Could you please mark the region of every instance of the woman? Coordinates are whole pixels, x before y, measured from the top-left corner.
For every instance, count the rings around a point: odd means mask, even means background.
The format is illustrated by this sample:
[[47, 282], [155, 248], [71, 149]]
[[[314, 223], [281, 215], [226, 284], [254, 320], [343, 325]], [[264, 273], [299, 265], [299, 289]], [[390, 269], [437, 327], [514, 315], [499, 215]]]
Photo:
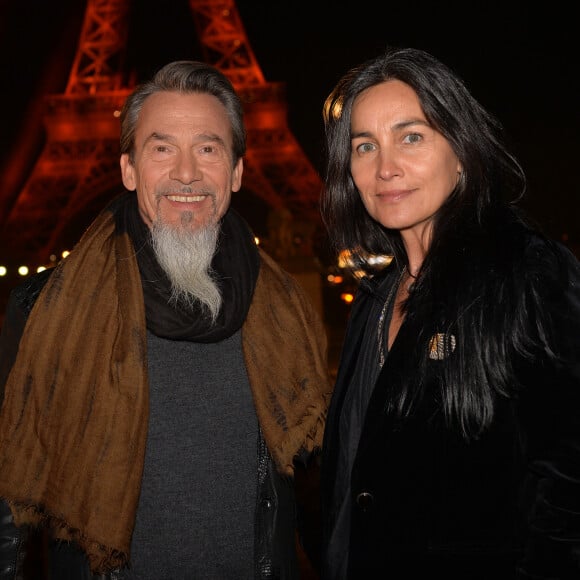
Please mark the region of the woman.
[[456, 74], [428, 53], [413, 49], [392, 49], [346, 74], [324, 104], [328, 155], [322, 213], [336, 250], [348, 250], [363, 269], [369, 253], [393, 256], [389, 265], [377, 274], [368, 268], [352, 307], [325, 436], [323, 463], [324, 579], [426, 579], [497, 580], [521, 578], [580, 579], [580, 266], [573, 254], [535, 229], [514, 205], [526, 188], [523, 170], [501, 142], [501, 125], [473, 98]]

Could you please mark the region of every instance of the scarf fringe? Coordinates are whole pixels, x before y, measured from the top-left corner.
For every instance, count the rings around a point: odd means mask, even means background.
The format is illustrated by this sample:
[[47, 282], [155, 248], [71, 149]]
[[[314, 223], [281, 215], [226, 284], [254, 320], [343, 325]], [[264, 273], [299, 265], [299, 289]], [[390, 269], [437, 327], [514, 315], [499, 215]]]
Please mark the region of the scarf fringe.
[[[294, 464], [296, 460], [300, 460], [301, 453], [309, 453], [322, 449], [321, 434], [323, 432], [326, 419], [326, 410], [327, 404], [322, 410], [319, 405], [310, 405], [302, 421], [296, 425], [291, 432], [291, 436], [286, 438], [272, 450], [272, 454], [278, 469], [283, 474], [292, 477], [294, 472]], [[305, 426], [305, 430], [300, 428]]]
[[17, 526], [27, 525], [33, 528], [50, 530], [54, 538], [69, 543], [74, 542], [86, 553], [91, 570], [97, 574], [105, 574], [113, 570], [125, 567], [128, 563], [128, 554], [115, 549], [110, 546], [105, 546], [89, 538], [79, 530], [70, 525], [66, 520], [44, 511], [38, 506], [15, 502], [6, 500], [13, 514], [14, 521]]

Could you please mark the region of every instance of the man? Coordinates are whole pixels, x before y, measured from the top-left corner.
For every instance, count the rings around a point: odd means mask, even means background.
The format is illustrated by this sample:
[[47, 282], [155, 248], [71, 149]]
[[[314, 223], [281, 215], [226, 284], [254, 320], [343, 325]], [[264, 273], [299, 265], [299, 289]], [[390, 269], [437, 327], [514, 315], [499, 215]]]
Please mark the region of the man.
[[246, 222], [230, 207], [231, 194], [241, 189], [245, 135], [241, 103], [228, 79], [217, 70], [200, 62], [181, 61], [168, 64], [129, 97], [121, 114], [121, 174], [127, 190], [94, 221], [70, 255], [51, 272], [35, 276], [12, 293], [0, 342], [0, 389], [5, 392], [0, 417], [0, 495], [4, 499], [0, 523], [0, 578], [20, 577], [27, 529], [50, 531], [49, 567], [52, 578], [234, 579], [299, 577], [294, 530], [308, 515], [296, 508], [294, 475], [314, 462], [321, 442], [330, 390], [326, 358], [326, 337], [322, 322], [300, 286], [255, 244]]

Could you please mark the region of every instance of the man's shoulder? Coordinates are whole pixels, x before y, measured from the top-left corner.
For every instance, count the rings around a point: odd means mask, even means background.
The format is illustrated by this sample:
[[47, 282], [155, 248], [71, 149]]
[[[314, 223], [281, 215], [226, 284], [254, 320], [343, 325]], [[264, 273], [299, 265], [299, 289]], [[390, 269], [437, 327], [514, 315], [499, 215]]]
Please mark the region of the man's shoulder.
[[293, 281], [295, 280], [294, 276], [286, 269], [275, 259], [265, 251], [259, 247], [258, 249], [260, 260], [260, 269], [268, 273], [269, 274], [274, 275], [282, 279], [285, 279]]
[[259, 247], [260, 265], [260, 272], [259, 276], [263, 283], [270, 287], [276, 287], [283, 290], [287, 293], [291, 293], [297, 295], [302, 298], [309, 300], [308, 294], [296, 275], [286, 268], [278, 261]]
[[38, 296], [44, 287], [54, 269], [55, 268], [50, 268], [29, 276], [12, 290], [11, 295], [11, 301], [16, 303], [18, 307], [28, 314], [32, 308]]
[[275, 304], [277, 308], [287, 311], [293, 317], [299, 318], [304, 315], [313, 325], [316, 320], [322, 321], [322, 314], [317, 296], [312, 293], [317, 291], [311, 289], [317, 285], [311, 283], [306, 284], [263, 250], [259, 249], [261, 263], [258, 281], [254, 294], [253, 304], [266, 305], [270, 308]]

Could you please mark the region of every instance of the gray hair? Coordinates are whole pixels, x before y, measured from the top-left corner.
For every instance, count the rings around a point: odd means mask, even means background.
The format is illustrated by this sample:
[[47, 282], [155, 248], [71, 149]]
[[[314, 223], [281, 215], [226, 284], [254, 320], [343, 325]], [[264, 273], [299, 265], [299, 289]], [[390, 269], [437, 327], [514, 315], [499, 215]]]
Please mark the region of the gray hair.
[[137, 86], [127, 99], [121, 112], [120, 154], [128, 154], [132, 163], [134, 159], [135, 132], [140, 112], [147, 98], [158, 92], [198, 93], [213, 95], [220, 101], [227, 111], [230, 120], [232, 132], [232, 160], [234, 164], [246, 153], [246, 132], [243, 119], [243, 107], [240, 99], [229, 79], [220, 71], [216, 68], [203, 62], [183, 60], [171, 62], [159, 70], [151, 80]]

